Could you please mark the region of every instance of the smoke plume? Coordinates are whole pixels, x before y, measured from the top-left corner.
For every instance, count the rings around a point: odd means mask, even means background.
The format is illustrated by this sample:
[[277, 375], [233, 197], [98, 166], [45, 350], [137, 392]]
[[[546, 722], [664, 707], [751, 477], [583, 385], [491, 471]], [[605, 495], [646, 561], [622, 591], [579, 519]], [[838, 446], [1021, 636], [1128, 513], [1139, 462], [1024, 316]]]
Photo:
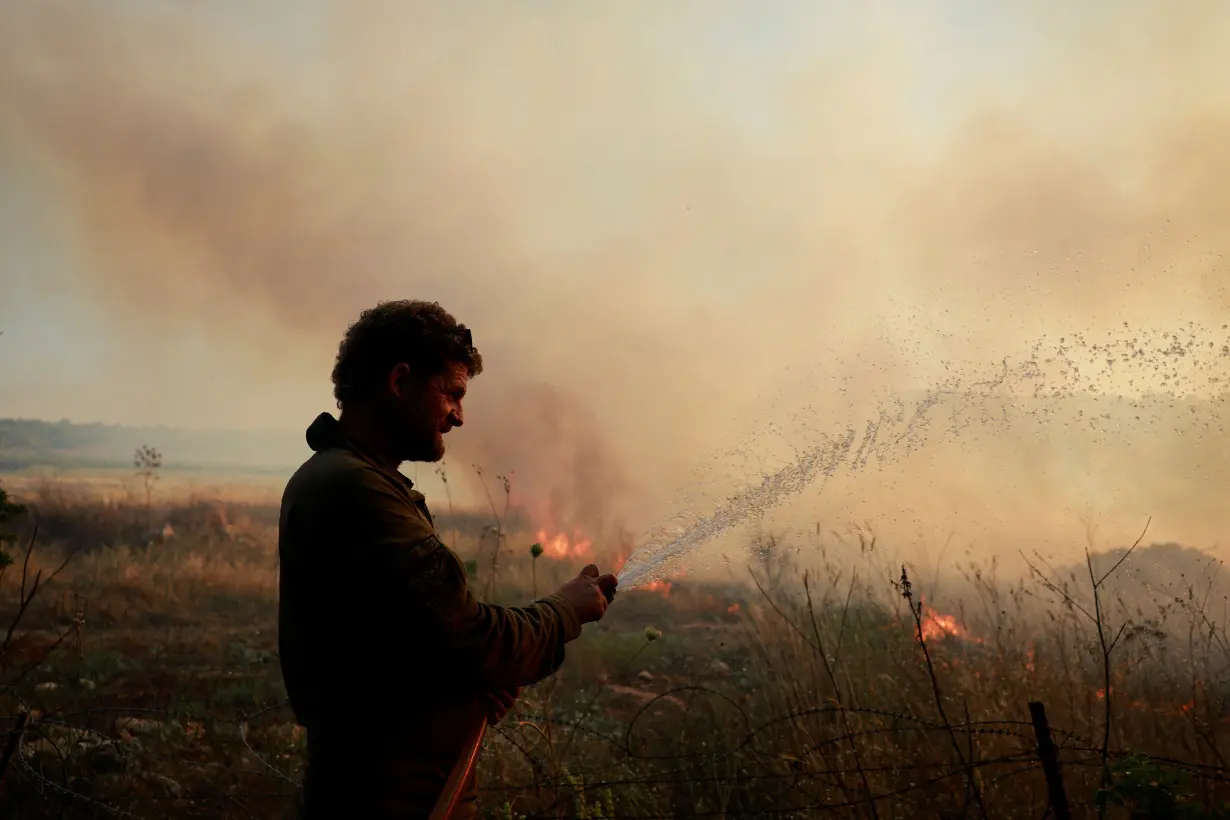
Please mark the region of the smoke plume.
[[[14, 414], [243, 426], [304, 426], [329, 403], [328, 371], [342, 330], [378, 298], [436, 298], [473, 328], [487, 362], [448, 460], [506, 475], [558, 517], [620, 519], [640, 528], [685, 502], [679, 488], [708, 481], [694, 504], [722, 498], [773, 465], [771, 437], [804, 405], [810, 425], [861, 425], [876, 396], [945, 379], [958, 359], [973, 378], [1040, 339], [1123, 327], [1222, 326], [1230, 312], [1225, 256], [1230, 235], [1230, 8], [1213, 2], [1043, 4], [898, 3], [854, 9], [819, 3], [304, 3], [257, 11], [240, 3], [130, 3], [24, 3], [6, 8], [0, 28], [0, 152], [27, 169], [23, 190], [47, 203], [47, 234], [70, 261], [41, 278], [0, 261], [7, 292], [25, 294], [64, 326], [64, 346], [91, 347], [66, 317], [87, 312], [105, 337], [80, 382], [62, 386], [56, 351], [24, 351], [46, 363], [20, 372], [4, 402]], [[1107, 491], [1069, 480], [1067, 431], [1043, 469], [1013, 468], [1008, 501], [988, 450], [958, 444], [929, 457], [930, 480], [868, 479], [824, 512], [832, 516], [909, 492], [923, 526], [958, 505], [986, 510], [1004, 532], [1023, 528], [1022, 497], [1065, 510]], [[1156, 471], [1137, 467], [1132, 494], [1144, 504], [1169, 496], [1182, 436], [1149, 437]], [[690, 472], [735, 442], [749, 453], [699, 477]], [[1208, 500], [1221, 489], [1192, 476], [1182, 493]], [[1176, 533], [1210, 504], [1185, 505]], [[1115, 476], [1136, 452], [1105, 459]], [[952, 491], [936, 475], [961, 476]]]

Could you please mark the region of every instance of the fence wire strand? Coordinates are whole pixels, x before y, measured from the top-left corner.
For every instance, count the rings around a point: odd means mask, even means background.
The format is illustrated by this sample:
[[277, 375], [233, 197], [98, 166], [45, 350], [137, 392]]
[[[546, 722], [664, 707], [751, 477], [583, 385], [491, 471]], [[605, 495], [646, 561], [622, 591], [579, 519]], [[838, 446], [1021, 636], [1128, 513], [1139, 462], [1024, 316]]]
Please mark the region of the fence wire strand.
[[[872, 803], [914, 804], [918, 797], [947, 781], [976, 773], [990, 784], [1041, 772], [1032, 723], [1009, 719], [944, 724], [929, 718], [886, 710], [832, 705], [788, 712], [755, 725], [736, 699], [703, 686], [686, 686], [664, 691], [640, 707], [621, 732], [608, 733], [585, 725], [585, 719], [566, 721], [545, 714], [517, 711], [490, 732], [487, 746], [506, 745], [527, 761], [535, 776], [533, 781], [483, 783], [479, 791], [486, 799], [501, 802], [519, 794], [554, 792], [557, 798], [538, 816], [552, 816], [580, 781], [584, 790], [669, 787], [685, 783], [740, 788], [759, 783], [788, 783], [800, 795], [809, 782], [829, 791], [849, 793], [846, 799], [756, 808], [756, 817], [838, 813]], [[258, 801], [284, 806], [296, 797], [301, 782], [252, 741], [253, 726], [261, 719], [277, 715], [291, 722], [287, 700], [229, 716], [138, 707], [96, 707], [36, 718], [23, 724], [10, 716], [4, 735], [17, 740], [9, 777], [22, 776], [47, 808], [66, 800], [101, 816], [132, 818], [166, 817], [167, 804], [225, 808], [229, 815], [262, 817], [251, 804]], [[167, 733], [170, 726], [231, 728], [257, 766], [238, 766], [226, 760], [193, 760], [193, 767], [269, 784], [265, 789], [228, 791], [222, 782], [211, 782], [210, 793], [131, 797], [123, 806], [99, 800], [84, 792], [71, 778], [59, 783], [31, 758], [29, 746], [40, 739], [55, 749], [63, 765], [76, 752], [110, 749], [123, 761], [140, 760], [143, 773], [151, 763], [184, 764], [178, 757], [141, 748], [127, 729], [115, 729], [125, 717], [148, 720], [147, 732]], [[737, 742], [718, 752], [695, 749], [672, 756], [637, 752], [633, 739], [657, 702], [686, 693], [714, 695], [736, 711], [743, 732]], [[806, 762], [825, 747], [888, 736], [917, 736], [951, 731], [968, 738], [997, 738], [1018, 748], [971, 761], [918, 759], [886, 764], [863, 764], [855, 768], [809, 766]], [[662, 764], [660, 769], [612, 777], [586, 777], [583, 769], [563, 775], [550, 775], [517, 730], [530, 726], [577, 732], [605, 745], [619, 766]], [[884, 725], [833, 734], [786, 760], [760, 744], [771, 731], [811, 718], [843, 716], [881, 721]], [[1066, 771], [1101, 766], [1099, 745], [1090, 738], [1052, 726], [1051, 731]], [[1230, 784], [1230, 773], [1222, 766], [1155, 756], [1153, 762], [1219, 784]], [[842, 780], [855, 774], [906, 777], [909, 783], [868, 793]], [[698, 764], [716, 764], [738, 755], [742, 770], [728, 774], [697, 771]], [[665, 820], [675, 814], [615, 813], [608, 820]], [[687, 812], [693, 817], [728, 816], [725, 810]], [[73, 739], [63, 750], [56, 731]], [[786, 764], [788, 771], [773, 770]]]

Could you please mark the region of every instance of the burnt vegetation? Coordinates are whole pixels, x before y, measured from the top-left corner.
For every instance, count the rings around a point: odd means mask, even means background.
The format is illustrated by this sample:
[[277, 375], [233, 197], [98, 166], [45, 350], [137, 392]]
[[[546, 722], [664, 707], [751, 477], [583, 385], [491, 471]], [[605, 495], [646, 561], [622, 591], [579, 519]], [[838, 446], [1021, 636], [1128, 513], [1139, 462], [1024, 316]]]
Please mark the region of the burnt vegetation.
[[[1052, 569], [1030, 555], [1032, 579], [1002, 582], [992, 566], [967, 565], [942, 599], [913, 567], [884, 566], [874, 537], [837, 545], [818, 531], [789, 541], [763, 534], [752, 539], [749, 561], [731, 556], [728, 578], [704, 581], [685, 576], [622, 594], [608, 617], [573, 645], [562, 673], [527, 691], [509, 718], [490, 731], [480, 763], [483, 812], [489, 817], [1043, 817], [1225, 817], [1229, 785], [1230, 643], [1218, 563], [1200, 551], [1171, 544], [1144, 545], [1089, 556], [1086, 565]], [[119, 500], [59, 482], [34, 483], [21, 505], [0, 492], [4, 568], [0, 570], [4, 812], [24, 817], [292, 817], [305, 742], [285, 702], [276, 655], [276, 509], [269, 504], [176, 497], [137, 478], [137, 492]], [[575, 572], [585, 557], [548, 554], [506, 509], [499, 476], [487, 515], [442, 516], [441, 531], [453, 535], [480, 589], [505, 603], [526, 599]], [[843, 567], [804, 559], [838, 547], [861, 560]]]

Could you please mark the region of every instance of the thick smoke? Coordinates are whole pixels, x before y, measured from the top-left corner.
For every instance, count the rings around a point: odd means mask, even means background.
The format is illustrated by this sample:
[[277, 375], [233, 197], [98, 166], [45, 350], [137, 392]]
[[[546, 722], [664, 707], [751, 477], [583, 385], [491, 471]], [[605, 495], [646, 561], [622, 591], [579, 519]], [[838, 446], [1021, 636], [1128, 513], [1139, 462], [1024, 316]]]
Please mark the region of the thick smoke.
[[[449, 460], [516, 474], [570, 515], [602, 498], [592, 517], [627, 516], [636, 527], [669, 510], [692, 465], [739, 433], [745, 441], [772, 430], [788, 407], [767, 398], [784, 379], [799, 385], [791, 400], [825, 423], [854, 424], [889, 385], [923, 386], [947, 376], [941, 360], [994, 364], [1046, 334], [1197, 322], [1219, 328], [1230, 307], [1224, 256], [1230, 237], [1230, 54], [1230, 9], [1215, 2], [1141, 2], [1072, 4], [896, 4], [892, 10], [837, 11], [819, 4], [296, 4], [259, 15], [238, 4], [36, 3], [7, 8], [0, 31], [0, 149], [31, 167], [74, 259], [69, 275], [21, 284], [53, 304], [71, 299], [110, 321], [109, 356], [54, 409], [37, 403], [55, 377], [25, 376], [13, 404], [29, 414], [198, 423], [299, 426], [328, 405], [327, 373], [339, 334], [358, 311], [378, 298], [437, 298], [473, 327], [488, 363]], [[935, 469], [957, 472], [985, 462], [955, 454]], [[736, 490], [747, 474], [729, 473], [709, 495]], [[1037, 498], [1067, 491], [1051, 469]]]

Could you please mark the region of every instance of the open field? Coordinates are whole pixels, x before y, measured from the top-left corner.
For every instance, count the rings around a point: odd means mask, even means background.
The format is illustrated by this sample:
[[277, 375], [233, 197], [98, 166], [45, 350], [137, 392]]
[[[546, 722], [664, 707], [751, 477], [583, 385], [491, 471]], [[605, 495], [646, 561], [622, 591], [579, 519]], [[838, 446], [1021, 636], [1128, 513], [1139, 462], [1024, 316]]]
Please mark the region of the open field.
[[[1210, 591], [1214, 565], [1176, 547], [1142, 546], [1116, 569], [1114, 554], [1094, 562], [1096, 580], [1114, 568], [1093, 599], [1090, 575], [1049, 573], [1024, 583], [998, 579], [990, 568], [968, 567], [955, 593], [933, 603], [922, 572], [879, 563], [882, 550], [870, 542], [827, 546], [830, 552], [858, 558], [802, 575], [792, 546], [764, 537], [731, 564], [728, 578], [681, 579], [621, 593], [607, 618], [574, 643], [560, 675], [526, 692], [514, 713], [489, 733], [480, 763], [483, 810], [490, 817], [1043, 817], [1049, 792], [1029, 703], [1043, 704], [1072, 816], [1145, 817], [1222, 817], [1230, 800], [1230, 650], [1224, 599]], [[276, 655], [276, 508], [248, 492], [158, 495], [152, 508], [89, 484], [5, 481], [36, 514], [8, 522], [20, 539], [7, 549], [18, 560], [0, 575], [4, 639], [0, 655], [5, 817], [292, 817], [304, 741], [285, 704]], [[478, 590], [502, 604], [525, 600], [554, 586], [585, 563], [580, 554], [529, 556], [533, 533], [511, 533], [499, 544], [479, 513], [440, 523], [470, 564]], [[1180, 589], [1112, 585], [1156, 555], [1190, 564]], [[26, 563], [33, 522], [40, 529]]]

